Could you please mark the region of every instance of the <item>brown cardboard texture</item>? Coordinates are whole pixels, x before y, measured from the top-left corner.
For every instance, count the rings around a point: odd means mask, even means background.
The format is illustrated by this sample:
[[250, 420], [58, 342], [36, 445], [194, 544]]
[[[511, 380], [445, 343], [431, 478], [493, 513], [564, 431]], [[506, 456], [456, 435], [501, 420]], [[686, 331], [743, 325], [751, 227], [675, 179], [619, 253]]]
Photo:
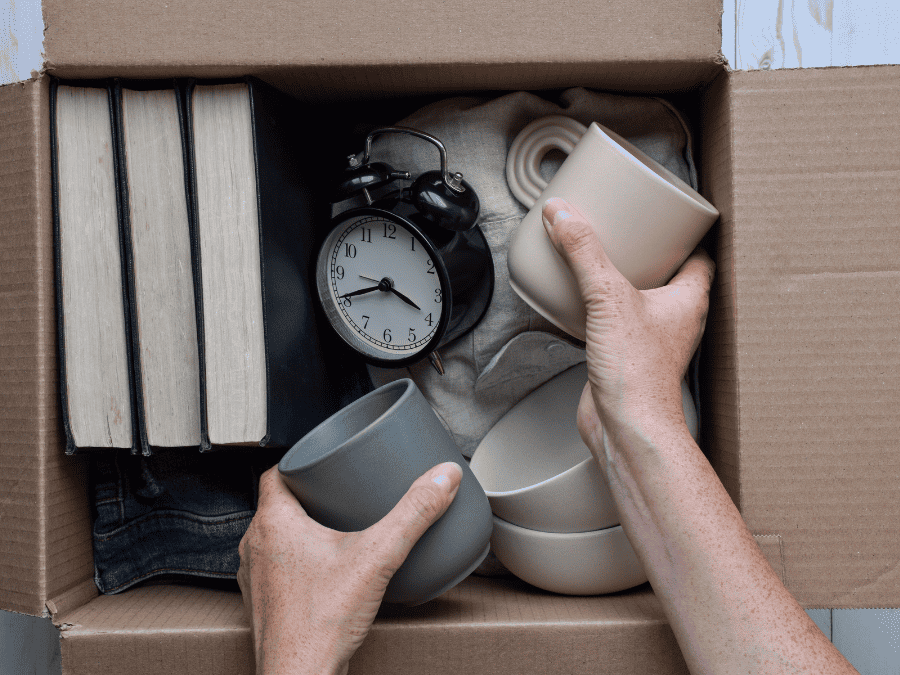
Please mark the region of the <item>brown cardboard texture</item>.
[[705, 96], [703, 174], [708, 194], [722, 213], [718, 232], [717, 277], [703, 349], [705, 376], [702, 381], [705, 431], [702, 445], [753, 533], [780, 536], [786, 586], [805, 607], [900, 607], [900, 500], [900, 300], [898, 296], [900, 241], [900, 133], [900, 67], [876, 67], [735, 73], [719, 79]]
[[[47, 71], [60, 77], [257, 75], [305, 101], [367, 99], [384, 106], [406, 94], [583, 86], [672, 96], [693, 118], [703, 191], [723, 214], [707, 241], [719, 266], [702, 351], [701, 403], [703, 448], [777, 573], [805, 607], [900, 607], [900, 537], [896, 533], [900, 468], [900, 303], [896, 293], [900, 252], [900, 66], [765, 72], [729, 72], [719, 61], [721, 3], [706, 0], [658, 1], [636, 13], [628, 2], [486, 3], [329, 3], [270, 0], [237, 6], [207, 0], [193, 3], [85, 2], [75, 10], [58, 0], [45, 1]], [[0, 531], [0, 609], [50, 615], [61, 628], [64, 673], [251, 673], [250, 631], [237, 590], [156, 584], [100, 597], [94, 585], [85, 457], [64, 457], [59, 415], [50, 201], [48, 81], [44, 79], [0, 87]], [[608, 597], [570, 598], [540, 592], [520, 582], [471, 578], [435, 602], [413, 609], [384, 608], [350, 672], [588, 673], [603, 663], [610, 673], [686, 673], [672, 633], [649, 586]]]

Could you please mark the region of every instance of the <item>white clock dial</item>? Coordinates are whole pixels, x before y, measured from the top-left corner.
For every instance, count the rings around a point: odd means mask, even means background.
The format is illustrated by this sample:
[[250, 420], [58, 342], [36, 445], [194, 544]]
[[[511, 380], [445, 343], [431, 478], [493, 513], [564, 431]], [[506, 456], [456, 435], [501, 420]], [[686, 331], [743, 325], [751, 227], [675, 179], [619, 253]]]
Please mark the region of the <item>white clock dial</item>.
[[317, 280], [320, 295], [330, 320], [341, 336], [357, 350], [381, 360], [402, 360], [420, 352], [432, 342], [441, 323], [445, 292], [433, 253], [420, 237], [399, 223], [374, 215], [364, 215], [350, 219], [334, 230], [325, 242], [318, 261]]

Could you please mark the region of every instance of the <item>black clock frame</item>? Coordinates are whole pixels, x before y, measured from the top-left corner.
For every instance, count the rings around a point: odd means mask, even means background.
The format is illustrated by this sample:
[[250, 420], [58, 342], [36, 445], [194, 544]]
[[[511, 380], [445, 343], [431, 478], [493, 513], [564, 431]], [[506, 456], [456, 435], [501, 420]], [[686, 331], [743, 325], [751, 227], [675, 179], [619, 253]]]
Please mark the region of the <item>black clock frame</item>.
[[[465, 231], [454, 231], [441, 227], [420, 212], [410, 200], [406, 191], [400, 193], [375, 202], [371, 205], [350, 209], [332, 219], [330, 232], [345, 225], [347, 221], [360, 217], [376, 216], [404, 227], [422, 242], [435, 264], [444, 293], [440, 322], [431, 341], [419, 351], [405, 358], [397, 359], [381, 359], [354, 349], [366, 362], [378, 367], [393, 368], [403, 367], [427, 358], [430, 353], [453, 342], [471, 330], [484, 317], [493, 294], [494, 282], [494, 266], [489, 246], [480, 228], [476, 225]], [[338, 333], [329, 316], [329, 325]]]

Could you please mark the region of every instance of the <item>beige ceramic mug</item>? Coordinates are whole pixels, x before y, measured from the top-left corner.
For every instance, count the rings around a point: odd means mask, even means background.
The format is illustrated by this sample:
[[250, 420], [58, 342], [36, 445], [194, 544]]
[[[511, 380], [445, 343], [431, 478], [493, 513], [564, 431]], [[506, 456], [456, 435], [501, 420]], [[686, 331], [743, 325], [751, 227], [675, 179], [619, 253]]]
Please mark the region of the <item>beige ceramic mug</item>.
[[[576, 282], [562, 257], [555, 251], [543, 227], [541, 211], [546, 200], [557, 196], [574, 205], [593, 225], [610, 261], [639, 291], [665, 285], [718, 218], [718, 210], [697, 191], [619, 135], [594, 122], [586, 129], [578, 122], [560, 115], [536, 120], [524, 129], [511, 146], [507, 164], [507, 180], [514, 195], [530, 209], [511, 239], [508, 254], [509, 284], [529, 305], [554, 324], [580, 340], [585, 340], [585, 311]], [[540, 160], [553, 147], [569, 154], [548, 185], [539, 175]]]

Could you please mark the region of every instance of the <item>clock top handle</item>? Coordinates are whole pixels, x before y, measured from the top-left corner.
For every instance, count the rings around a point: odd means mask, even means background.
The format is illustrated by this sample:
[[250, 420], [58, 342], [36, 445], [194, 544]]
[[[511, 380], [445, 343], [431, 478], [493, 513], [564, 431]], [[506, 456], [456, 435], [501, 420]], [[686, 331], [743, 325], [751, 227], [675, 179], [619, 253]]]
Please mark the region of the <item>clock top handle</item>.
[[440, 154], [441, 174], [444, 184], [456, 193], [462, 193], [467, 190], [463, 182], [463, 175], [459, 172], [451, 174], [447, 166], [447, 154], [445, 146], [439, 139], [432, 135], [412, 128], [399, 126], [377, 128], [369, 133], [366, 139], [364, 154], [361, 161], [355, 157], [350, 157], [350, 167], [355, 168], [368, 163], [371, 154], [372, 144], [375, 137], [387, 133], [401, 133], [411, 135], [427, 141], [436, 146]]

